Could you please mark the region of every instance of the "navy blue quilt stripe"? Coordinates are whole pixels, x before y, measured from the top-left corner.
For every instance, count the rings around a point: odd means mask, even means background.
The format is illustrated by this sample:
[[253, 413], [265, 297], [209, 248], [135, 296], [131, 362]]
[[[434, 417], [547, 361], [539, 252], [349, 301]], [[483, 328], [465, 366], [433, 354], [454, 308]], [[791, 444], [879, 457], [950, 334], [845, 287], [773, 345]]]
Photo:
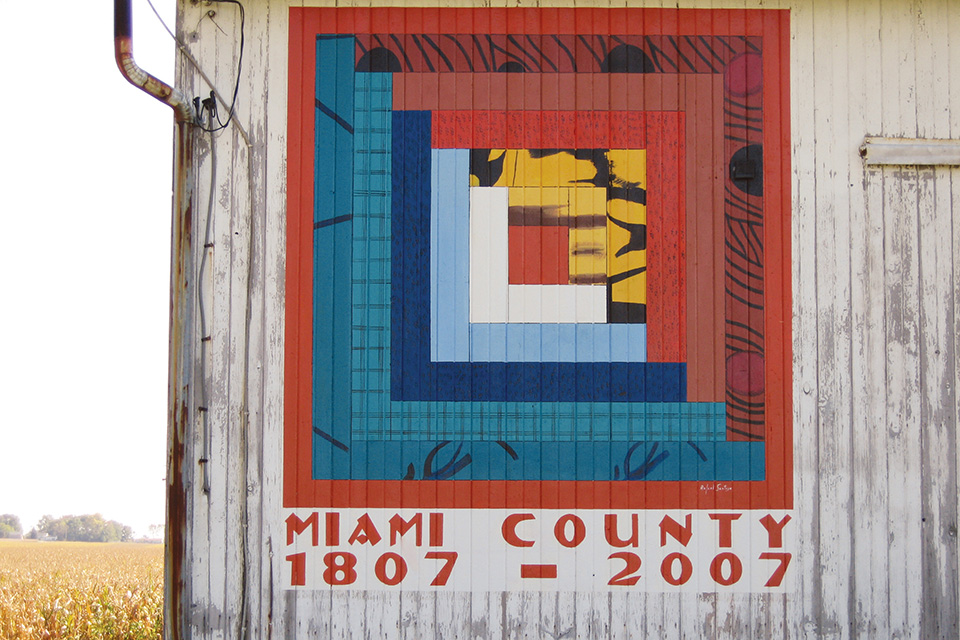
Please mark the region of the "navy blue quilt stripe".
[[396, 401], [451, 401], [542, 402], [583, 401], [604, 402], [686, 402], [686, 365], [682, 363], [464, 363], [430, 361], [430, 299], [429, 290], [430, 246], [430, 113], [425, 111], [395, 111], [393, 115], [392, 276], [391, 398]]

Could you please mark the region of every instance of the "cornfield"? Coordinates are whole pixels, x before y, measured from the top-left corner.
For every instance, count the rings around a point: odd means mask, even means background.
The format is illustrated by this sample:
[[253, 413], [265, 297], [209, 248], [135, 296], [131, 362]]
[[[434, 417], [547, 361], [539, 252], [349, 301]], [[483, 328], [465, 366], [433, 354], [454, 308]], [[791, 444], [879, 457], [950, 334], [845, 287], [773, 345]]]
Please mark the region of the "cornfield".
[[44, 542], [0, 540], [0, 638], [7, 640], [61, 639], [80, 640], [150, 640], [162, 638], [163, 549], [160, 545], [117, 543]]

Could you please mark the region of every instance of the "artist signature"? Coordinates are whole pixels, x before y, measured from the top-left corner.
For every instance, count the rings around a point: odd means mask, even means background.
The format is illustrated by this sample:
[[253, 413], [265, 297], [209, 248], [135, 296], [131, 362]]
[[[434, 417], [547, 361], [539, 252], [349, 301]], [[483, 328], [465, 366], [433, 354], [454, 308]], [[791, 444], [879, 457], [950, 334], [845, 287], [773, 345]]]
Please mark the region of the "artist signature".
[[699, 488], [701, 492], [711, 491], [720, 492], [727, 492], [732, 491], [733, 487], [732, 484], [728, 483], [719, 482], [719, 483], [710, 482], [708, 483], [701, 483]]

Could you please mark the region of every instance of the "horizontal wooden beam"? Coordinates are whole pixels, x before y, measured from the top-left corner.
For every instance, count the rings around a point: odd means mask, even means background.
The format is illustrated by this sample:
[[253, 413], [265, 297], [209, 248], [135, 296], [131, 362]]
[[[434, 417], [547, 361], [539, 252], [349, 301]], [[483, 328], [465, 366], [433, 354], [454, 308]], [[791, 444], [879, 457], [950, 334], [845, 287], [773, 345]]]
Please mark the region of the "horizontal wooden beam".
[[895, 138], [866, 137], [863, 144], [860, 148], [860, 154], [866, 165], [927, 165], [960, 166], [960, 140], [909, 139]]

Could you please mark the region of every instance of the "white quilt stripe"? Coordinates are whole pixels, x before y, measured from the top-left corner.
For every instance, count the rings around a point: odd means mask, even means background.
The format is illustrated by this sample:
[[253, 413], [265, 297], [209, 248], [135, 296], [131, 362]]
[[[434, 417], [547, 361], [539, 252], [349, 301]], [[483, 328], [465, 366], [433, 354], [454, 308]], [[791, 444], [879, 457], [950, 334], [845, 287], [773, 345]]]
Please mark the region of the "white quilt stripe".
[[588, 285], [508, 285], [508, 323], [606, 323], [606, 290], [604, 286]]
[[470, 195], [470, 321], [476, 323], [495, 323], [507, 321], [508, 307], [508, 189], [504, 187], [471, 187]]
[[470, 322], [477, 323], [606, 323], [606, 287], [593, 285], [508, 285], [508, 187], [470, 187]]

